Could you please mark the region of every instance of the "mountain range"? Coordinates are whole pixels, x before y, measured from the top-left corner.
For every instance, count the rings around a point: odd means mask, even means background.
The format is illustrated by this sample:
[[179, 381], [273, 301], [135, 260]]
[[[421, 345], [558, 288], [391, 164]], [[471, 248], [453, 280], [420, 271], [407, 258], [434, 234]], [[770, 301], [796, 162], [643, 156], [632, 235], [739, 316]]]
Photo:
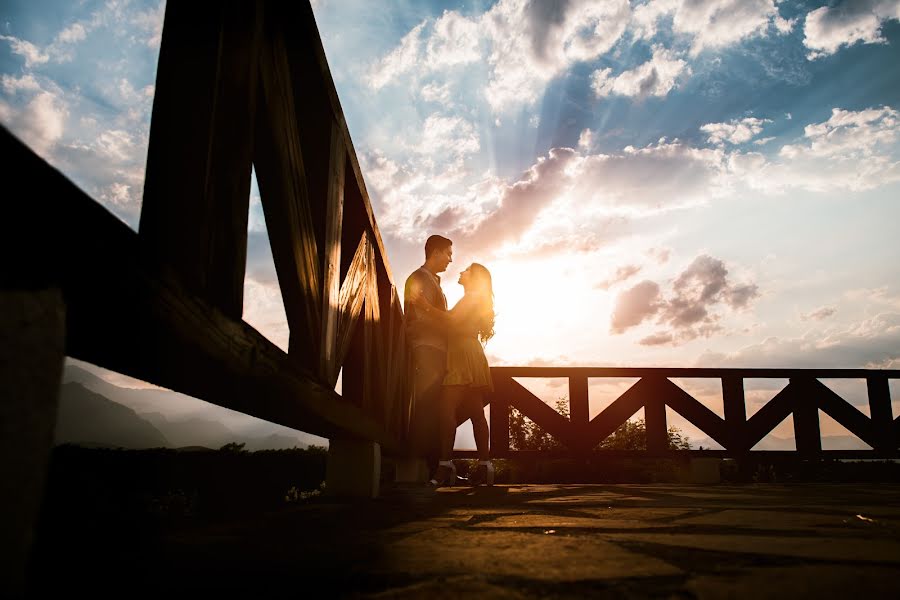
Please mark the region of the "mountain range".
[[[214, 414], [219, 408], [206, 405], [197, 400], [169, 390], [128, 388], [115, 385], [80, 367], [68, 363], [65, 369], [61, 389], [55, 439], [56, 443], [74, 443], [93, 446], [106, 446], [138, 449], [157, 447], [175, 448], [190, 447], [219, 448], [228, 443], [244, 443], [246, 450], [304, 448], [312, 444], [323, 444], [320, 438], [250, 417], [242, 418], [240, 430], [236, 430], [216, 419], [203, 414]], [[198, 411], [186, 412], [185, 406], [197, 406], [199, 402], [205, 406]]]

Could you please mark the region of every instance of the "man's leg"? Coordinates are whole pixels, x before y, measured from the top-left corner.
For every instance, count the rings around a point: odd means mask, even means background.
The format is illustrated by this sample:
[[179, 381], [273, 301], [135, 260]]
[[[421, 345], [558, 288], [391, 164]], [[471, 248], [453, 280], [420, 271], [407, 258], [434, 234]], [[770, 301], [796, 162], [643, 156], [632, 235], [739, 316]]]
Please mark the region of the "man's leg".
[[441, 386], [446, 369], [446, 353], [431, 347], [423, 346], [412, 349], [413, 366], [414, 408], [411, 429], [412, 446], [415, 454], [426, 457], [430, 473], [436, 469], [440, 452], [439, 404], [441, 393]]

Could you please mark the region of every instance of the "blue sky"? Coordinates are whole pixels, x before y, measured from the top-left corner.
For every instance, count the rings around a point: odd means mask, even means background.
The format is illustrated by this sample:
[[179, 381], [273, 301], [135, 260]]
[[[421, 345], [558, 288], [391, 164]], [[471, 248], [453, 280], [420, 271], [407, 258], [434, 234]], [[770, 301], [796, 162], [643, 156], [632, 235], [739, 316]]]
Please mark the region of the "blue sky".
[[[422, 261], [422, 243], [430, 232], [454, 238], [456, 259], [443, 280], [450, 300], [460, 297], [455, 275], [474, 259], [494, 272], [498, 312], [497, 335], [487, 348], [493, 364], [858, 367], [897, 368], [900, 363], [900, 207], [900, 0], [846, 0], [826, 3], [753, 0], [558, 2], [385, 2], [316, 0], [313, 4], [323, 43], [398, 283]], [[164, 2], [4, 2], [0, 23], [0, 121], [131, 226], [137, 225]], [[277, 343], [286, 344], [287, 332], [257, 194], [253, 194], [245, 318]]]

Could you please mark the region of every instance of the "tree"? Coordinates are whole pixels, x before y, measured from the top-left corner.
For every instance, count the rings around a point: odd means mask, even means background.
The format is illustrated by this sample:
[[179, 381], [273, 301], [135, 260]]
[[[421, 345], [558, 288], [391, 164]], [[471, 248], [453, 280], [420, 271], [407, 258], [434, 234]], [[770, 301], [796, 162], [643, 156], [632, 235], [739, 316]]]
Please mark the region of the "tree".
[[[509, 422], [510, 446], [513, 450], [564, 450], [566, 447], [519, 411], [513, 408], [510, 412]], [[644, 419], [634, 421], [626, 421], [596, 447], [599, 449], [624, 450], [646, 450], [646, 425]], [[683, 450], [690, 449], [689, 439], [676, 427], [668, 427], [668, 450]], [[564, 417], [569, 417], [568, 397], [563, 396], [556, 400], [556, 410]]]

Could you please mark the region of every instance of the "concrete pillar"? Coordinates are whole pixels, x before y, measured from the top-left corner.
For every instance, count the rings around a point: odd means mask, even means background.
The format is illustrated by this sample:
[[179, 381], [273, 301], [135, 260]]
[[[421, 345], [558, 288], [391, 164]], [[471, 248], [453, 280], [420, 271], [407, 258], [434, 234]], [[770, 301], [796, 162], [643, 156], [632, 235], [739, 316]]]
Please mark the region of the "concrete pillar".
[[376, 498], [379, 494], [379, 486], [381, 467], [381, 459], [380, 444], [368, 441], [331, 439], [329, 443], [326, 471], [326, 494], [339, 497]]
[[33, 291], [0, 291], [0, 501], [4, 505], [0, 515], [0, 597], [18, 597], [24, 594], [25, 570], [33, 542], [34, 530], [41, 506], [55, 426], [65, 347], [65, 306], [59, 289]]

